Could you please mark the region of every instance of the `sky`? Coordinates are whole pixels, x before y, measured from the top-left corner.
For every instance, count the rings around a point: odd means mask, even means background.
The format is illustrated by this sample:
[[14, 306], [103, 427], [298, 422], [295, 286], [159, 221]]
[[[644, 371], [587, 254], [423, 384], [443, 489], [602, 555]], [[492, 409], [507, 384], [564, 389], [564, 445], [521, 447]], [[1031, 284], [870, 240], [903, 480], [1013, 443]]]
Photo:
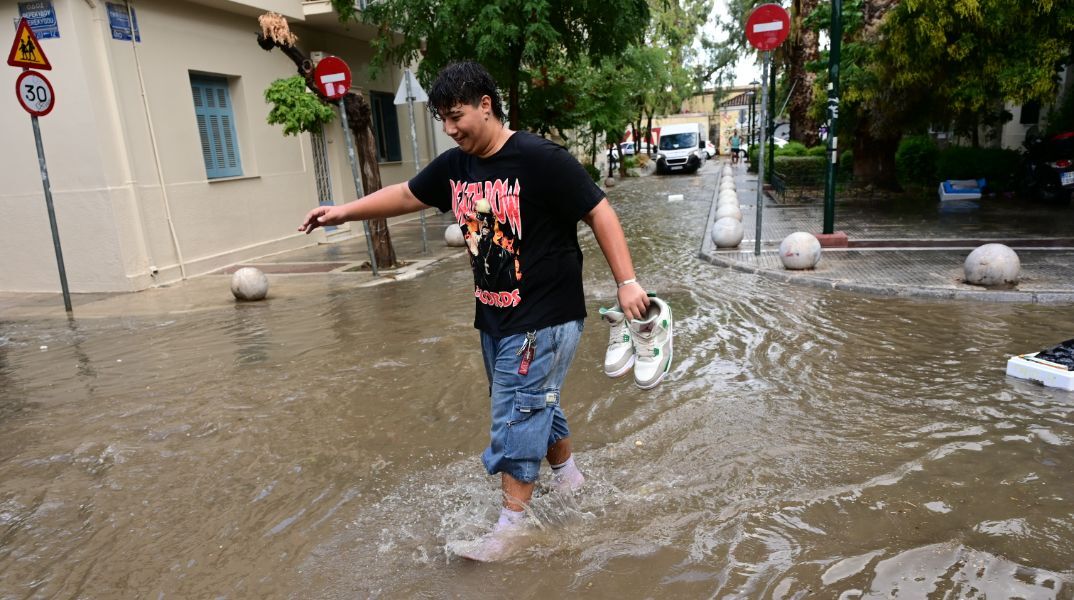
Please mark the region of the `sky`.
[[[756, 62], [757, 55], [755, 52], [743, 53], [742, 58], [736, 63], [734, 71], [734, 85], [743, 86], [755, 79], [759, 81], [761, 74], [760, 64]], [[711, 38], [718, 40], [726, 38], [726, 34], [716, 29], [715, 22], [716, 16], [727, 14], [727, 0], [716, 0], [714, 4], [713, 13], [705, 27], [705, 34]]]

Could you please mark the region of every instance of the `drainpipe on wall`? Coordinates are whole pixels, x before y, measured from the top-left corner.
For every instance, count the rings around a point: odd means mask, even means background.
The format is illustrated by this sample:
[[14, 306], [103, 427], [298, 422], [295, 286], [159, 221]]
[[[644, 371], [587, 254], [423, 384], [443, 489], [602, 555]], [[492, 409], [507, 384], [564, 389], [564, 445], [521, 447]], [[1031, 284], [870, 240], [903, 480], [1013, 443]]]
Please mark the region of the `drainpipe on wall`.
[[131, 27], [131, 46], [147, 124], [149, 132], [152, 150], [167, 222], [180, 271], [181, 279], [186, 280], [185, 263], [174, 225], [167, 188], [165, 184], [157, 139], [151, 116], [143, 75], [137, 50], [134, 28], [134, 20], [131, 11], [131, 2], [125, 0], [124, 4], [127, 10], [128, 21]]

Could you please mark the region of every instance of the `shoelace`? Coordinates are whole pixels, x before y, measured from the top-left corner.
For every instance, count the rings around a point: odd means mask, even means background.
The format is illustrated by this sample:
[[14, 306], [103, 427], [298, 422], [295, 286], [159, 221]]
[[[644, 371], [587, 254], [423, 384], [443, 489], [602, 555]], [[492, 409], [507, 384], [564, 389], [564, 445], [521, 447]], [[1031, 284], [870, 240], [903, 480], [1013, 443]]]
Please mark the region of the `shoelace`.
[[655, 330], [648, 335], [640, 333], [634, 335], [633, 338], [636, 356], [640, 358], [653, 358], [656, 344], [656, 339]]
[[629, 333], [625, 318], [617, 324], [612, 324], [609, 335], [609, 345], [626, 342], [629, 341]]

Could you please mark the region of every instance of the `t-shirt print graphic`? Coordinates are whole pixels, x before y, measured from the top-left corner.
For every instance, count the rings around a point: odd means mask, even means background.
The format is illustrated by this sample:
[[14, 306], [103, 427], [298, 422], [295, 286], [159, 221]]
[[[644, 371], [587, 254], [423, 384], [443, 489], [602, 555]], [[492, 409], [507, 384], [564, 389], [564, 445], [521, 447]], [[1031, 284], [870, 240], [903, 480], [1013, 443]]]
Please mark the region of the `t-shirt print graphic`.
[[455, 216], [463, 230], [475, 279], [475, 297], [484, 304], [504, 308], [518, 306], [522, 301], [518, 286], [522, 278], [519, 255], [521, 235], [521, 223], [519, 203], [520, 185], [517, 178], [512, 186], [506, 179], [476, 183], [451, 180], [453, 193], [452, 208]]

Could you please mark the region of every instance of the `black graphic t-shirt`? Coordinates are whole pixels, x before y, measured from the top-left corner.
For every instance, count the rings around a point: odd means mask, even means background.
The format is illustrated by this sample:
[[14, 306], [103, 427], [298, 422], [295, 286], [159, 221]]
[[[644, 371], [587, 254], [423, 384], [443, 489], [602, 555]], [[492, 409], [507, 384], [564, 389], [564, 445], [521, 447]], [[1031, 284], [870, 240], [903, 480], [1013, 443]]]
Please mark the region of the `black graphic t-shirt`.
[[446, 212], [451, 209], [463, 232], [474, 277], [476, 306], [475, 327], [498, 338], [586, 317], [581, 275], [582, 255], [577, 238], [577, 223], [605, 197], [579, 163], [563, 147], [527, 132], [514, 132], [496, 155], [482, 159], [455, 148], [440, 155], [408, 183], [411, 192], [422, 202]]

